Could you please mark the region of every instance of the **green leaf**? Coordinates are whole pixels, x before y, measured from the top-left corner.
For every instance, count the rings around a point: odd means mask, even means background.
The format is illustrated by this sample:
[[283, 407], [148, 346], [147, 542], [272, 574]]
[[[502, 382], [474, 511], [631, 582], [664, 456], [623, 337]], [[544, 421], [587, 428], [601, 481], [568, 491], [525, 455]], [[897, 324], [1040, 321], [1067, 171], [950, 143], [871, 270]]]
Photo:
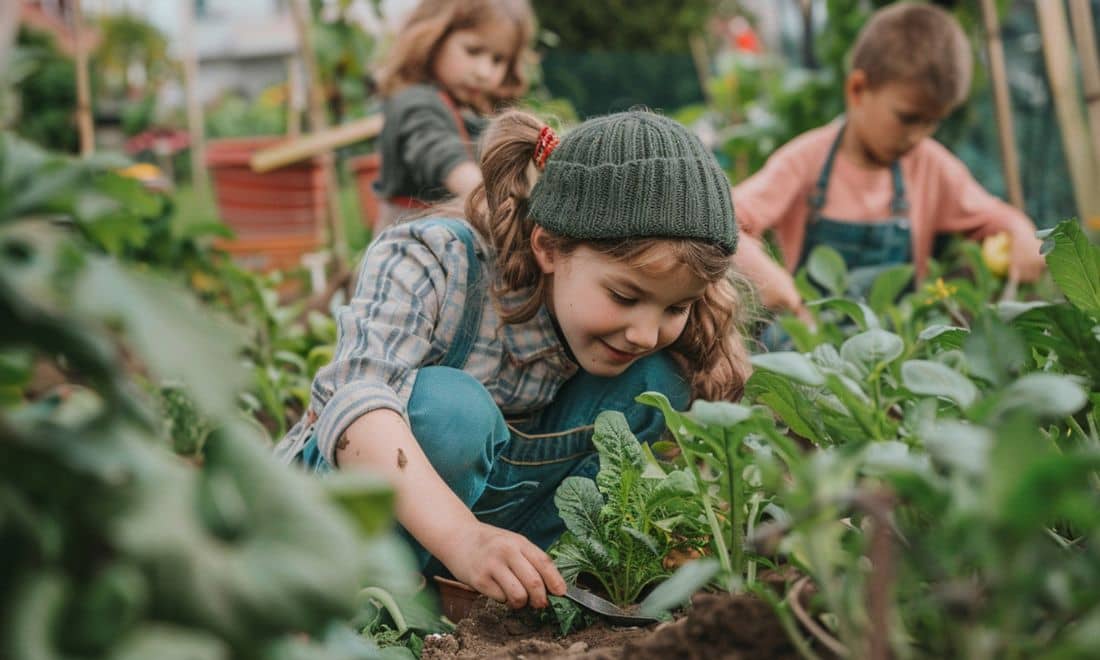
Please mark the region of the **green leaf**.
[[593, 480], [577, 476], [570, 476], [563, 480], [555, 493], [554, 500], [560, 516], [568, 529], [579, 537], [592, 537], [599, 535], [600, 525], [600, 512], [604, 504], [604, 499]]
[[810, 277], [834, 296], [843, 296], [847, 289], [847, 268], [843, 258], [838, 251], [828, 245], [819, 245], [814, 247], [807, 261], [806, 268]]
[[713, 402], [698, 400], [692, 405], [688, 415], [697, 421], [708, 426], [720, 428], [730, 428], [752, 417], [752, 410], [742, 405], [723, 401]]
[[1007, 386], [1001, 394], [994, 410], [994, 415], [1010, 414], [1016, 411], [1027, 411], [1039, 416], [1057, 418], [1068, 416], [1080, 410], [1088, 400], [1086, 391], [1074, 377], [1048, 373], [1029, 373]]
[[962, 408], [967, 408], [977, 399], [979, 392], [976, 386], [964, 375], [938, 362], [926, 360], [910, 360], [903, 363], [901, 369], [902, 382], [907, 389], [919, 395], [942, 397], [952, 400]]
[[814, 386], [824, 385], [824, 377], [818, 368], [803, 354], [795, 352], [772, 352], [752, 356], [750, 360], [754, 367], [779, 374], [801, 383]]
[[670, 577], [653, 590], [641, 603], [639, 609], [639, 615], [660, 617], [677, 607], [685, 603], [716, 576], [720, 568], [719, 562], [711, 557], [690, 562], [682, 566]]
[[342, 507], [344, 511], [354, 519], [365, 536], [374, 536], [388, 530], [393, 520], [394, 493], [392, 487], [384, 480], [374, 475], [360, 471], [333, 471], [322, 480], [322, 484], [327, 494]]
[[965, 328], [940, 324], [928, 325], [918, 336], [918, 339], [929, 343], [940, 348], [949, 349], [957, 349], [961, 348], [965, 339], [969, 335], [969, 331]]
[[898, 298], [912, 280], [915, 268], [910, 264], [900, 264], [880, 272], [869, 291], [868, 302], [871, 308], [878, 314], [884, 313]]
[[921, 433], [923, 443], [932, 458], [945, 465], [975, 475], [984, 474], [988, 468], [991, 450], [994, 440], [992, 432], [987, 428], [957, 421], [946, 420], [934, 424]]
[[865, 304], [844, 298], [828, 298], [806, 304], [810, 306], [818, 306], [828, 309], [835, 309], [842, 312], [853, 320], [862, 331], [880, 327], [880, 322], [874, 311]]
[[644, 470], [644, 459], [638, 440], [631, 431], [624, 415], [617, 411], [604, 411], [597, 416], [592, 442], [599, 453], [600, 461], [600, 468], [596, 478], [596, 484], [603, 493], [612, 494], [631, 489]]
[[1058, 224], [1051, 233], [1044, 246], [1045, 250], [1053, 241], [1053, 248], [1046, 255], [1047, 264], [1053, 278], [1067, 298], [1073, 305], [1095, 318], [1100, 318], [1100, 248], [1092, 245], [1078, 222], [1070, 219]]
[[904, 342], [899, 336], [893, 333], [879, 329], [873, 329], [854, 336], [845, 341], [840, 350], [841, 357], [848, 361], [868, 368], [880, 363], [887, 363], [891, 362], [900, 356], [904, 350]]
[[820, 427], [820, 418], [814, 411], [814, 407], [806, 397], [794, 387], [792, 383], [782, 376], [765, 371], [756, 371], [746, 384], [746, 395], [750, 400], [766, 405], [795, 433], [819, 445], [823, 442], [822, 431]]

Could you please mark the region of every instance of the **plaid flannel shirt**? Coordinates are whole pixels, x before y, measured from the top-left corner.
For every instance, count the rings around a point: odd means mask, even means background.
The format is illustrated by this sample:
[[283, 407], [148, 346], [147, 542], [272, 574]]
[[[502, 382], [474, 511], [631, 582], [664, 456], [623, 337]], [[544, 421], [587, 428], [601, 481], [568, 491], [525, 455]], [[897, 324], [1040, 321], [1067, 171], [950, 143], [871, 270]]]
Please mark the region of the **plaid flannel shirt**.
[[[274, 450], [281, 459], [290, 463], [314, 433], [323, 457], [333, 465], [336, 442], [356, 419], [373, 410], [387, 408], [406, 416], [406, 408], [419, 368], [441, 361], [457, 332], [467, 299], [468, 261], [465, 244], [451, 229], [428, 219], [394, 226], [379, 236], [364, 255], [354, 298], [337, 312], [338, 337], [333, 361], [319, 371], [314, 380], [308, 410]], [[464, 370], [482, 382], [506, 416], [526, 414], [550, 403], [563, 383], [577, 372], [578, 366], [568, 358], [544, 305], [530, 321], [503, 326], [493, 295], [485, 295], [478, 333]], [[485, 283], [493, 279], [492, 253], [474, 230]], [[524, 297], [521, 291], [503, 300], [505, 305]]]

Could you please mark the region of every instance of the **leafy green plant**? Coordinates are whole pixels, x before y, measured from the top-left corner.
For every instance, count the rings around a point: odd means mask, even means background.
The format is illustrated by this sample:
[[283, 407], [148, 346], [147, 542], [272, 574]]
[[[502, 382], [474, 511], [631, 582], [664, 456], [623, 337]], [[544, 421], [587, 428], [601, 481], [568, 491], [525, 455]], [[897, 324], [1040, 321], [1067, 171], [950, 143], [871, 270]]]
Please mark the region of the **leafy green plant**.
[[[6, 356], [3, 382], [18, 389], [0, 408], [0, 552], [8, 569], [0, 574], [0, 655], [7, 657], [105, 657], [380, 658], [378, 646], [346, 629], [360, 586], [379, 586], [394, 594], [415, 592], [408, 557], [390, 534], [392, 492], [360, 475], [323, 483], [277, 464], [254, 426], [243, 423], [234, 401], [245, 380], [238, 358], [244, 342], [235, 328], [202, 310], [182, 288], [150, 273], [134, 271], [94, 249], [69, 225], [48, 221], [61, 215], [77, 223], [95, 222], [96, 214], [79, 213], [79, 200], [94, 192], [101, 161], [74, 161], [47, 154], [7, 134], [0, 134], [0, 318], [0, 355]], [[138, 388], [136, 373], [144, 381], [180, 383], [197, 413], [212, 425], [203, 445], [201, 468], [179, 459], [162, 442], [166, 431], [155, 406]], [[29, 360], [51, 363], [69, 380], [54, 396], [29, 400], [20, 395]]]
[[661, 561], [673, 550], [694, 547], [704, 529], [700, 525], [701, 514], [693, 491], [694, 483], [689, 474], [682, 470], [664, 471], [634, 436], [621, 413], [608, 411], [597, 417], [593, 439], [600, 456], [600, 469], [595, 480], [577, 476], [565, 478], [555, 495], [555, 501], [567, 530], [549, 551], [567, 582], [575, 583], [582, 574], [596, 581], [612, 601], [621, 606], [633, 603], [647, 586], [670, 575]]

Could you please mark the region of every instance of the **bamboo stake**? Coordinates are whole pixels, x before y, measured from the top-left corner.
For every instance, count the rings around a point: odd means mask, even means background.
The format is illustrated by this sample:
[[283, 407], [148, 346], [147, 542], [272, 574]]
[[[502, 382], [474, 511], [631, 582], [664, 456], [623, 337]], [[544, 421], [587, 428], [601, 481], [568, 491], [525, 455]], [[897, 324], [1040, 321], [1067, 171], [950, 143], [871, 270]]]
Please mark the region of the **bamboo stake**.
[[999, 139], [1006, 187], [1010, 203], [1022, 212], [1025, 207], [1020, 177], [1019, 157], [1015, 142], [1014, 124], [1007, 78], [1003, 45], [995, 0], [982, 0], [981, 7], [986, 35], [990, 66], [990, 73], [993, 87]]
[[210, 188], [206, 164], [204, 125], [201, 102], [198, 90], [198, 57], [196, 46], [194, 23], [194, 7], [190, 0], [179, 2], [180, 12], [179, 16], [181, 27], [182, 60], [189, 139], [191, 152], [190, 165], [192, 183], [202, 203], [207, 204], [211, 201]]
[[[309, 107], [311, 130], [322, 131], [327, 128], [324, 93], [310, 33], [311, 11], [306, 0], [291, 0], [290, 5], [299, 38], [299, 44], [309, 83]], [[340, 204], [338, 186], [334, 163], [334, 157], [330, 154], [325, 154], [322, 159], [328, 196], [330, 227], [330, 239], [337, 271], [341, 270], [347, 260], [347, 243], [342, 211]]]
[[1079, 218], [1083, 224], [1100, 214], [1100, 205], [1095, 170], [1088, 144], [1087, 129], [1080, 110], [1081, 102], [1073, 75], [1074, 69], [1070, 47], [1070, 38], [1065, 11], [1061, 0], [1036, 0], [1036, 8], [1049, 80], [1052, 90]]
[[302, 84], [300, 65], [294, 56], [287, 57], [287, 69], [288, 69], [286, 106], [287, 110], [287, 138], [296, 139], [301, 135], [301, 101], [299, 93]]
[[93, 153], [95, 148], [94, 127], [91, 109], [90, 88], [88, 70], [88, 57], [85, 47], [83, 36], [83, 17], [80, 0], [73, 0], [71, 7], [71, 15], [75, 55], [77, 103], [76, 114], [79, 136], [81, 156], [87, 157]]
[[0, 70], [4, 69], [7, 59], [8, 52], [14, 42], [20, 21], [21, 6], [21, 2], [4, 2], [0, 4]]
[[1069, 0], [1071, 18], [1081, 71], [1092, 141], [1093, 162], [1096, 169], [1094, 173], [1100, 174], [1100, 56], [1098, 52], [1092, 12], [1089, 0]]

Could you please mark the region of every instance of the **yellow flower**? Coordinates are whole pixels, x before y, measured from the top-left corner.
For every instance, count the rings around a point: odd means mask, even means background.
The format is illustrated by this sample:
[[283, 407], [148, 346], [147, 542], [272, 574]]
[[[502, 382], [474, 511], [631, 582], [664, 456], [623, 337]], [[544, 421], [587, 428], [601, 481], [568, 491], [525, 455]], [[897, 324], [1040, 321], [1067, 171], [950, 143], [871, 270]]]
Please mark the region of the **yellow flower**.
[[930, 295], [925, 299], [925, 304], [930, 304], [950, 298], [958, 291], [958, 287], [954, 285], [950, 285], [945, 282], [942, 277], [938, 277], [935, 282], [925, 286], [925, 292]]
[[1002, 277], [1008, 272], [1010, 260], [1011, 237], [1006, 231], [986, 237], [982, 242], [981, 253], [985, 264], [992, 274], [998, 277]]

